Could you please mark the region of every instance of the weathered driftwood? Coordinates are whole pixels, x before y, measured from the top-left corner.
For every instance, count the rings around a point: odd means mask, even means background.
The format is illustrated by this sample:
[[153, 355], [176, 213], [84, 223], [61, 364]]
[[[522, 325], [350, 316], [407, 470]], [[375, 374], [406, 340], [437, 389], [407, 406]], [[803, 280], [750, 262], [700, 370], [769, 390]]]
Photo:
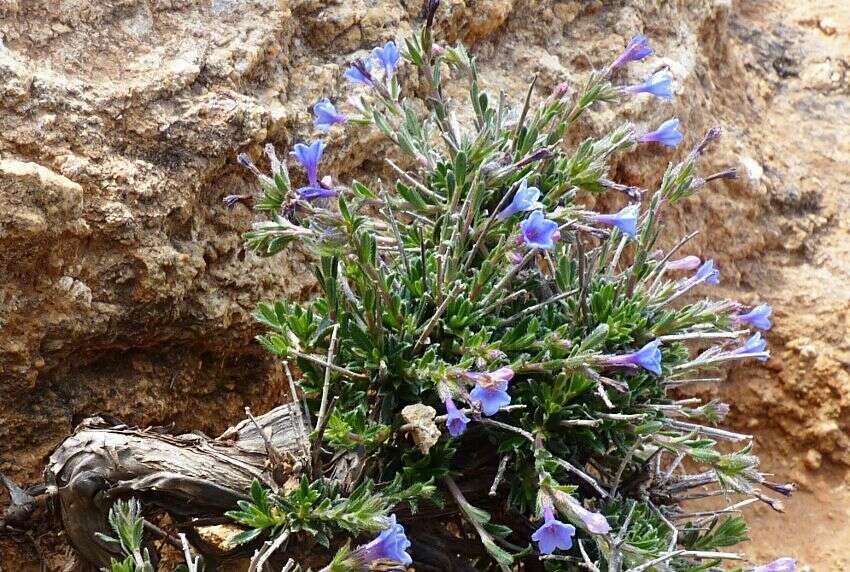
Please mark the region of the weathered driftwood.
[[[263, 540], [238, 548], [209, 543], [204, 539], [221, 536], [214, 526], [202, 530], [203, 526], [229, 522], [224, 513], [235, 508], [238, 500], [245, 499], [252, 480], [258, 479], [271, 489], [302, 474], [310, 474], [305, 465], [310, 462], [308, 430], [298, 404], [285, 404], [257, 418], [246, 419], [214, 439], [198, 434], [171, 435], [158, 428], [141, 429], [127, 426], [106, 415], [86, 418], [52, 455], [45, 473], [46, 489], [58, 506], [64, 530], [83, 559], [96, 566], [105, 566], [117, 554], [114, 547], [98, 538], [97, 533], [111, 534], [107, 519], [110, 507], [117, 498], [137, 497], [146, 509], [168, 513], [211, 567], [222, 560], [249, 557]], [[415, 570], [423, 572], [471, 572], [475, 569], [464, 561], [486, 556], [480, 544], [466, 542], [456, 534], [464, 525], [454, 505], [439, 507], [425, 501], [415, 515], [404, 505], [394, 509], [407, 528], [411, 540]], [[463, 494], [471, 501], [528, 536], [528, 521], [516, 515], [504, 513], [500, 502], [488, 495], [499, 456], [487, 441], [469, 444], [475, 455], [462, 454], [464, 475]], [[363, 468], [359, 455], [335, 457], [321, 472], [342, 485], [349, 484]], [[302, 546], [295, 542], [279, 558], [292, 556], [311, 565], [327, 561], [326, 555], [310, 541]], [[22, 499], [12, 508], [16, 514], [34, 503], [33, 497], [17, 495]], [[528, 572], [542, 572], [542, 563], [527, 562]], [[262, 427], [272, 447], [271, 451], [257, 427]], [[148, 533], [164, 533], [152, 527]]]
[[253, 420], [245, 420], [214, 439], [198, 434], [171, 435], [156, 429], [140, 429], [122, 425], [102, 416], [88, 418], [76, 428], [74, 435], [66, 439], [52, 455], [45, 473], [48, 490], [55, 493], [65, 531], [75, 547], [86, 560], [100, 566], [108, 564], [111, 557], [116, 555], [115, 548], [99, 539], [95, 533], [110, 533], [107, 518], [109, 509], [116, 498], [134, 496], [140, 499], [146, 508], [161, 508], [181, 523], [195, 517], [221, 516], [225, 511], [234, 509], [238, 500], [244, 499], [253, 479], [258, 479], [273, 488], [282, 477], [273, 471], [291, 471], [291, 467], [271, 466], [267, 443], [257, 427], [262, 427], [273, 448], [293, 465], [304, 459], [309, 449], [307, 430], [298, 404], [285, 404]]

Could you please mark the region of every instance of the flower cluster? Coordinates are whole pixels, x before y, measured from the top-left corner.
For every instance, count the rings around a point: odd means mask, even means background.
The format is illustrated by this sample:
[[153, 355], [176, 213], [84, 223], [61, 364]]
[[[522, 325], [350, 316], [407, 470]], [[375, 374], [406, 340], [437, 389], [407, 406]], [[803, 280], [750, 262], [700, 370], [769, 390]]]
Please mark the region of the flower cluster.
[[[626, 96], [673, 97], [673, 76], [664, 68], [639, 83], [613, 84], [629, 64], [654, 55], [646, 36], [636, 35], [610, 65], [591, 72], [576, 93], [561, 84], [534, 108], [532, 90], [521, 109], [481, 92], [476, 60], [462, 47], [439, 47], [431, 37], [439, 0], [427, 1], [424, 29], [401, 42], [388, 41], [342, 72], [359, 96], [343, 114], [326, 98], [313, 105], [316, 130], [371, 125], [386, 136], [391, 149], [386, 163], [392, 182], [337, 181], [318, 175], [325, 142], [298, 143], [290, 155], [303, 167], [307, 183], [294, 188], [285, 167], [270, 151], [271, 177], [262, 173], [245, 155], [239, 160], [258, 177], [263, 193], [255, 208], [269, 213], [246, 237], [255, 252], [271, 256], [296, 239], [315, 259], [319, 296], [303, 306], [286, 302], [260, 306], [256, 316], [269, 332], [257, 338], [269, 351], [299, 368], [298, 388], [314, 431], [310, 454], [301, 464], [305, 499], [332, 515], [321, 526], [351, 540], [324, 569], [328, 572], [415, 567], [426, 569], [516, 569], [524, 559], [543, 558], [549, 570], [650, 568], [659, 561], [672, 570], [700, 569], [745, 537], [744, 521], [721, 508], [709, 518], [687, 518], [680, 505], [695, 488], [706, 496], [744, 495], [780, 507], [762, 488], [785, 495], [793, 488], [766, 480], [748, 446], [731, 452], [717, 441], [737, 443], [750, 437], [715, 428], [730, 408], [726, 404], [670, 397], [667, 390], [710, 379], [700, 373], [743, 359], [766, 360], [770, 356], [761, 332], [771, 328], [772, 307], [696, 298], [721, 281], [715, 261], [679, 252], [687, 241], [666, 252], [658, 247], [664, 210], [735, 171], [699, 178], [697, 162], [720, 131], [711, 129], [679, 163], [672, 164], [654, 193], [609, 179], [610, 160], [644, 142], [650, 152], [665, 153], [685, 140], [677, 117], [649, 131], [628, 123], [571, 148], [565, 133], [596, 104], [612, 103]], [[460, 75], [469, 89], [472, 122], [461, 126], [442, 83]], [[586, 209], [578, 195], [616, 191], [627, 204], [605, 213]], [[408, 77], [404, 64], [420, 75], [419, 102], [399, 79]], [[325, 479], [340, 481], [331, 498], [321, 500]], [[446, 552], [437, 546], [457, 546], [459, 536], [478, 547]], [[755, 570], [786, 570], [788, 559]], [[419, 503], [436, 510], [417, 515]], [[391, 510], [405, 521], [411, 540]]]

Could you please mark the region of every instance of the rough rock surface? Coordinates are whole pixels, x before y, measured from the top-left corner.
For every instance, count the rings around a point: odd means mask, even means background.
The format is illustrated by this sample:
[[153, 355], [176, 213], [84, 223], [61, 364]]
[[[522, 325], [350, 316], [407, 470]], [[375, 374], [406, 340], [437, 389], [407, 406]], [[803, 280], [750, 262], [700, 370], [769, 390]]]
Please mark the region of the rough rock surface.
[[[243, 251], [240, 236], [252, 220], [248, 209], [225, 210], [220, 198], [254, 188], [233, 159], [240, 150], [258, 156], [261, 143], [272, 142], [282, 150], [310, 136], [309, 105], [324, 95], [342, 102], [346, 89], [340, 71], [352, 57], [417, 25], [419, 0], [62, 0], [0, 0], [0, 393], [0, 469], [22, 482], [36, 482], [48, 454], [82, 417], [105, 410], [133, 424], [170, 424], [214, 434], [240, 418], [244, 404], [260, 412], [282, 398], [281, 371], [253, 342], [252, 310], [259, 299], [308, 296], [312, 287], [304, 257], [296, 251], [267, 262]], [[777, 307], [776, 328], [770, 337], [775, 357], [764, 366], [736, 371], [721, 393], [735, 403], [735, 421], [761, 437], [766, 464], [799, 480], [803, 494], [788, 503], [791, 518], [810, 517], [822, 501], [840, 508], [850, 461], [850, 335], [848, 201], [850, 127], [840, 123], [850, 109], [850, 11], [842, 1], [746, 0], [610, 0], [444, 0], [439, 25], [444, 41], [464, 40], [480, 59], [485, 83], [518, 101], [528, 78], [538, 72], [541, 98], [559, 81], [576, 80], [592, 66], [608, 62], [636, 30], [650, 35], [661, 57], [630, 67], [621, 81], [641, 79], [660, 65], [669, 65], [680, 95], [671, 102], [627, 101], [622, 113], [645, 129], [676, 113], [681, 119], [691, 145], [709, 125], [722, 124], [728, 135], [710, 160], [717, 168], [736, 163], [744, 175], [739, 181], [716, 185], [671, 215], [674, 227], [702, 228], [692, 252], [715, 257], [723, 269], [726, 295], [751, 302], [761, 293]], [[762, 513], [754, 531], [755, 551], [763, 556], [789, 551], [818, 570], [846, 570], [850, 513], [837, 508], [787, 542], [785, 520]], [[0, 541], [3, 570], [73, 569], [73, 557], [55, 532]], [[325, 172], [341, 179], [374, 177], [386, 151], [372, 132], [345, 141], [336, 129], [330, 135]], [[652, 188], [670, 156], [644, 148], [617, 166], [616, 179]], [[604, 109], [592, 115], [586, 129], [600, 131], [619, 116]], [[831, 532], [822, 551], [815, 540]]]

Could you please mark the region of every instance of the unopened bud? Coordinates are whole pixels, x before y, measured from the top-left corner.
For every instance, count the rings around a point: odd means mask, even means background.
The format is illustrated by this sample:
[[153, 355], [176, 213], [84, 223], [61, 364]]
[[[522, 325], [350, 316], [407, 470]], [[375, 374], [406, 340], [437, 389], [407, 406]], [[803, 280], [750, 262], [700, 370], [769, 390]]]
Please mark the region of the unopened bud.
[[797, 488], [796, 484], [792, 483], [777, 483], [769, 481], [762, 481], [762, 484], [766, 487], [787, 497], [789, 497], [795, 492]]
[[696, 270], [701, 264], [701, 260], [698, 256], [689, 255], [677, 260], [671, 261], [666, 264], [667, 270], [675, 271], [690, 270]]
[[556, 97], [563, 97], [569, 92], [570, 86], [569, 82], [564, 81], [557, 84], [554, 89], [553, 92]]

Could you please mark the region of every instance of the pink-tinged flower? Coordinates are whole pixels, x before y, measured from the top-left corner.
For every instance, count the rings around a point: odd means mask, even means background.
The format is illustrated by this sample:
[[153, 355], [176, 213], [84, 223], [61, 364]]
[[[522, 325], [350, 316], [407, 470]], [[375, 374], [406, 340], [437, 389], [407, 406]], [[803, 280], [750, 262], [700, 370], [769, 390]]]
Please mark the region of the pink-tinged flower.
[[558, 229], [558, 226], [556, 222], [545, 218], [543, 212], [539, 210], [535, 210], [530, 216], [520, 223], [523, 240], [528, 247], [546, 250], [553, 248], [555, 239], [554, 236]]
[[594, 534], [606, 534], [611, 531], [611, 527], [606, 518], [603, 514], [588, 510], [579, 502], [567, 495], [569, 499], [568, 502], [569, 508], [584, 524], [587, 530]]
[[698, 256], [689, 255], [677, 260], [671, 261], [666, 264], [666, 269], [671, 271], [694, 270], [698, 268], [701, 264], [701, 260]]
[[538, 543], [538, 548], [541, 553], [546, 554], [551, 554], [557, 549], [568, 550], [573, 546], [572, 538], [575, 533], [575, 527], [569, 524], [566, 524], [556, 519], [551, 507], [544, 508], [544, 524], [535, 531], [532, 535], [532, 540]]
[[511, 402], [511, 398], [507, 391], [508, 383], [514, 376], [513, 370], [508, 367], [504, 367], [489, 373], [473, 372], [466, 372], [464, 376], [477, 384], [470, 394], [471, 400], [480, 404], [484, 415], [491, 416], [498, 412], [498, 410]]
[[641, 60], [653, 54], [653, 49], [649, 46], [648, 37], [638, 34], [631, 39], [626, 48], [616, 59], [611, 65], [611, 69], [615, 69], [629, 62]]
[[456, 437], [460, 436], [466, 429], [466, 427], [470, 420], [462, 411], [458, 410], [455, 404], [451, 398], [447, 398], [444, 403], [447, 411], [447, 415], [446, 426], [451, 436]]
[[768, 564], [756, 567], [750, 572], [796, 572], [796, 562], [793, 558], [787, 557], [783, 557]]
[[569, 92], [570, 86], [569, 82], [564, 81], [557, 84], [554, 89], [553, 92], [556, 97], [563, 97]]
[[638, 141], [645, 142], [657, 142], [669, 147], [676, 147], [682, 141], [683, 136], [679, 129], [680, 124], [678, 118], [673, 118], [661, 124], [657, 130], [646, 133], [640, 137]]
[[744, 323], [761, 330], [769, 330], [772, 326], [770, 319], [769, 319], [772, 313], [772, 307], [768, 304], [765, 303], [757, 306], [750, 311], [744, 314], [739, 314], [734, 317], [734, 321], [737, 323]]

